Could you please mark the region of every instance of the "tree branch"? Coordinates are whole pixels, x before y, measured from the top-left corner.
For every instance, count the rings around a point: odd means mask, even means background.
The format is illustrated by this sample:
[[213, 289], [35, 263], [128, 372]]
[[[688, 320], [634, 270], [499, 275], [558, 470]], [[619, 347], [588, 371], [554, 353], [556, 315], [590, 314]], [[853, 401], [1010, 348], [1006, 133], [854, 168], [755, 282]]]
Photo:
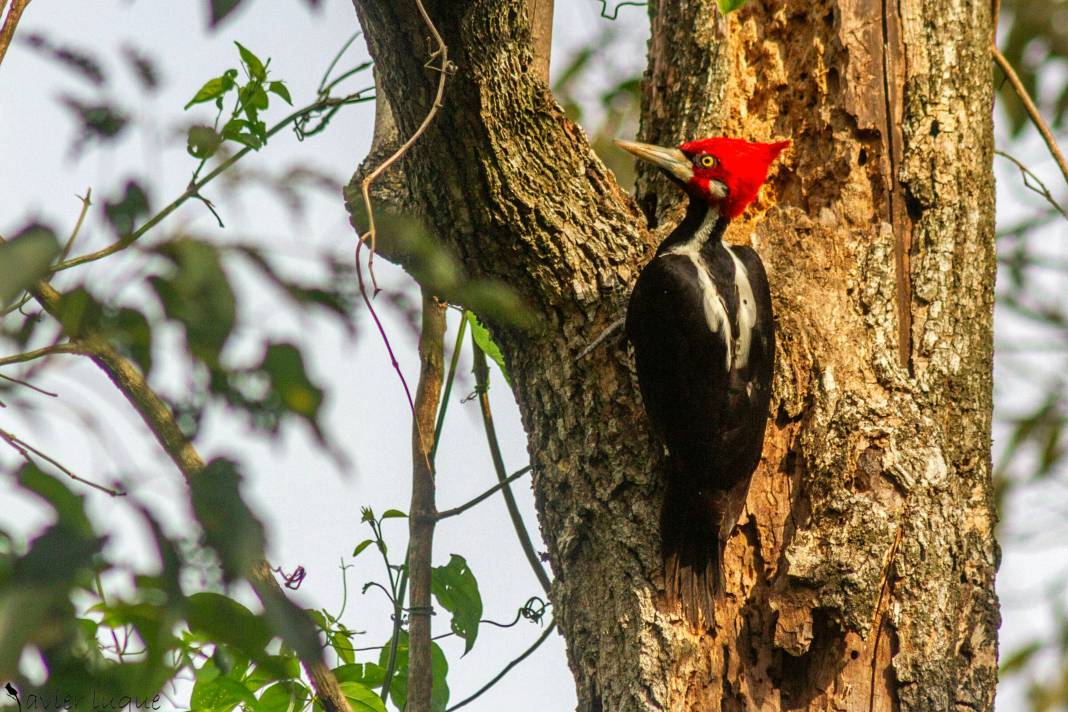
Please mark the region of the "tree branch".
[[[370, 254], [368, 260], [368, 268], [372, 282], [377, 292], [377, 285], [373, 265], [377, 242], [376, 228], [373, 208], [370, 197], [370, 189], [375, 180], [406, 153], [427, 130], [442, 105], [447, 76], [455, 70], [448, 60], [448, 48], [437, 28], [425, 9], [421, 0], [414, 0], [419, 14], [435, 45], [435, 49], [424, 67], [430, 67], [439, 72], [437, 88], [432, 104], [418, 127], [397, 150], [367, 175], [361, 182], [361, 189], [368, 222], [368, 231], [359, 238], [363, 242], [370, 241]], [[431, 63], [436, 59], [440, 61], [440, 66], [431, 67]]]
[[[184, 192], [131, 233], [102, 249], [82, 256], [62, 261], [52, 268], [53, 273], [98, 260], [125, 249], [138, 240], [190, 199], [199, 197], [200, 190], [252, 151], [251, 147], [246, 146], [225, 160], [205, 176], [190, 183]], [[312, 103], [293, 112], [270, 128], [265, 136], [269, 139], [284, 128], [307, 114], [340, 104], [369, 100], [356, 94], [348, 97], [337, 99], [328, 97], [319, 99]]]
[[493, 678], [475, 693], [453, 706], [448, 708], [445, 712], [452, 712], [461, 708], [472, 702], [497, 683], [515, 667], [522, 662], [540, 647], [555, 629], [556, 623], [554, 619], [534, 643], [525, 651], [516, 658], [510, 662]]
[[[11, 6], [0, 30], [0, 63], [2, 63], [13, 37], [22, 14], [29, 4], [30, 0], [12, 0]], [[3, 10], [3, 4], [0, 2], [0, 14]]]
[[[169, 408], [148, 384], [140, 370], [132, 363], [116, 351], [104, 337], [91, 333], [78, 341], [78, 352], [88, 356], [109, 378], [135, 409], [188, 483], [206, 464], [181, 430]], [[353, 712], [332, 673], [322, 660], [301, 658], [301, 662], [327, 712]], [[250, 582], [264, 606], [275, 595], [284, 595], [274, 578], [267, 561], [260, 561], [250, 573]], [[47, 281], [41, 281], [29, 291], [50, 315], [57, 318], [61, 296]]]
[[8, 443], [12, 448], [16, 450], [25, 461], [36, 466], [31, 455], [35, 455], [51, 464], [70, 478], [75, 481], [100, 491], [112, 497], [121, 497], [126, 495], [125, 491], [111, 488], [98, 484], [77, 475], [52, 457], [32, 446], [20, 438], [7, 431], [0, 429], [0, 439]]
[[999, 155], [1013, 163], [1020, 171], [1025, 187], [1026, 187], [1046, 200], [1046, 202], [1064, 218], [1068, 221], [1068, 213], [1055, 200], [1050, 190], [1038, 176], [1020, 161], [1013, 156], [1003, 151], [995, 150], [995, 155]]
[[528, 465], [512, 474], [484, 492], [461, 505], [454, 508], [442, 511], [437, 514], [438, 521], [451, 517], [459, 515], [490, 497], [498, 491], [507, 487], [512, 482], [531, 471], [531, 467]]
[[59, 354], [78, 354], [82, 353], [81, 348], [76, 342], [64, 342], [40, 348], [35, 350], [0, 358], [0, 367], [27, 362], [52, 355]]
[[554, 6], [554, 0], [527, 0], [527, 6], [531, 28], [531, 41], [533, 50], [535, 70], [540, 78], [548, 85], [550, 78], [550, 69]]
[[407, 712], [430, 712], [433, 675], [431, 660], [431, 573], [433, 537], [436, 518], [434, 470], [430, 454], [444, 372], [445, 306], [424, 287], [422, 305], [422, 327], [419, 345], [421, 369], [416, 395], [412, 432], [413, 475], [409, 525], [410, 529], [409, 562], [410, 578], [408, 687]]
[[475, 341], [472, 334], [472, 343], [474, 355], [474, 365], [473, 369], [484, 428], [494, 467], [506, 506], [518, 539], [529, 564], [545, 593], [551, 596], [551, 581], [542, 564], [527, 531], [517, 504], [508, 483], [508, 478], [496, 433], [488, 396], [489, 376], [487, 361], [484, 353]]
[[[453, 62], [462, 69], [448, 80], [447, 99], [421, 137], [404, 155], [406, 194], [428, 222], [428, 231], [458, 254], [472, 278], [497, 278], [509, 282], [536, 309], [547, 304], [595, 304], [595, 295], [574, 289], [596, 275], [599, 290], [614, 291], [633, 280], [632, 265], [640, 259], [651, 241], [636, 207], [590, 148], [582, 131], [567, 119], [542, 77], [543, 59], [537, 58], [531, 12], [502, 11], [501, 7], [458, 0], [452, 3], [425, 3]], [[420, 129], [437, 102], [441, 77], [425, 67], [427, 28], [405, 3], [384, 3], [356, 0], [355, 4], [376, 68], [378, 102], [386, 101], [399, 136], [409, 136]], [[539, 0], [534, 19], [546, 17], [549, 7]], [[366, 219], [352, 205], [350, 209], [358, 220]], [[535, 160], [513, 160], [521, 155]]]
[[1044, 140], [1051, 155], [1055, 160], [1068, 184], [1068, 163], [1059, 148], [1057, 142], [1020, 79], [1009, 62], [996, 46], [992, 44], [991, 49], [994, 60], [1003, 71], [1024, 107], [1032, 122]]

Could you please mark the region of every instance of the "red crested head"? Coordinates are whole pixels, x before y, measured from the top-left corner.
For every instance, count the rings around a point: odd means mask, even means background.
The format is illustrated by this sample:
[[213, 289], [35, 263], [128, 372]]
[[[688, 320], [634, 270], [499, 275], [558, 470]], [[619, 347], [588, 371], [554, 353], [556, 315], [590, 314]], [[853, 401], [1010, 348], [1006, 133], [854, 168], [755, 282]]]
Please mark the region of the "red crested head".
[[[787, 140], [773, 143], [750, 142], [742, 139], [716, 137], [687, 142], [679, 146], [680, 150], [689, 157], [693, 168], [693, 176], [688, 187], [707, 197], [710, 203], [718, 203], [722, 215], [732, 219], [742, 214], [747, 206], [756, 198], [762, 185], [766, 181], [770, 165], [791, 142]], [[716, 198], [720, 191], [710, 185], [715, 181], [726, 187], [726, 194], [721, 198]]]
[[617, 140], [618, 145], [639, 157], [661, 168], [693, 197], [703, 199], [718, 209], [722, 215], [730, 219], [738, 217], [757, 196], [766, 179], [771, 163], [791, 144], [789, 140], [771, 143], [752, 142], [737, 138], [714, 137], [687, 142], [674, 149]]

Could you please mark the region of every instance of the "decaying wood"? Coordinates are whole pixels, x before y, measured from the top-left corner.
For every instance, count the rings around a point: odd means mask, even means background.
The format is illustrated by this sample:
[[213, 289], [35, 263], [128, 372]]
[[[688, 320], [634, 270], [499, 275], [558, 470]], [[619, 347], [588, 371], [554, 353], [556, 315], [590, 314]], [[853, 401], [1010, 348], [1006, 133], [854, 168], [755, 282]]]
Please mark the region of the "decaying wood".
[[[989, 5], [977, 1], [754, 0], [729, 18], [720, 17], [713, 1], [650, 2], [652, 33], [640, 138], [662, 144], [713, 133], [794, 140], [759, 204], [728, 235], [734, 241], [751, 240], [770, 270], [780, 344], [772, 424], [744, 513], [726, 551], [727, 595], [714, 635], [696, 635], [661, 600], [657, 531], [662, 453], [649, 436], [626, 349], [606, 344], [576, 363], [574, 356], [621, 314], [631, 284], [655, 241], [636, 205], [658, 226], [672, 222], [678, 195], [659, 178], [642, 174], [637, 204], [625, 195], [557, 105], [534, 65], [531, 24], [521, 4], [485, 0], [442, 0], [427, 4], [457, 66], [441, 113], [405, 161], [403, 181], [414, 208], [475, 277], [495, 276], [512, 284], [541, 316], [542, 328], [530, 333], [498, 327], [529, 441], [539, 515], [556, 578], [553, 597], [583, 710], [991, 710], [996, 676], [996, 551], [990, 482], [991, 328], [994, 271]], [[425, 68], [426, 46], [418, 17], [404, 3], [355, 2], [399, 135], [413, 131], [428, 106], [436, 77]]]

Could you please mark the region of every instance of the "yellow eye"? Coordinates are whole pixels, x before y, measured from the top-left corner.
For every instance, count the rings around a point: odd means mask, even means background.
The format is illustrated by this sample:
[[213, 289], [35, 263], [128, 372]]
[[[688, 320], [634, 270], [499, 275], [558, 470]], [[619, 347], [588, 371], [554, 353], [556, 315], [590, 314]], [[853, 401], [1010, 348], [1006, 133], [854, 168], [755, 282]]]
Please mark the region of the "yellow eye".
[[706, 154], [701, 156], [699, 160], [701, 167], [708, 168], [714, 167], [716, 164], [716, 159], [710, 155]]

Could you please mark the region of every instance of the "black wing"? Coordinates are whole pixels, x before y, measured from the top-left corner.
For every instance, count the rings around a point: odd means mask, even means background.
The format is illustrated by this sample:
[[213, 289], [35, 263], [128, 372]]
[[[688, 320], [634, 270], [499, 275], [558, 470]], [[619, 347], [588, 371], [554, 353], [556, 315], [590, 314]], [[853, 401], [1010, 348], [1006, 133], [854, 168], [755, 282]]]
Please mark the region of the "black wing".
[[[667, 254], [656, 258], [642, 272], [632, 294], [627, 317], [627, 334], [634, 347], [638, 378], [647, 413], [655, 430], [690, 477], [724, 491], [751, 474], [760, 456], [768, 411], [774, 351], [773, 320], [766, 276], [758, 255], [748, 247], [730, 249], [745, 268], [755, 302], [756, 320], [750, 334], [748, 357], [743, 364], [735, 352], [728, 371], [726, 332], [706, 316], [705, 298], [694, 262], [687, 256]], [[725, 250], [718, 254], [710, 276], [730, 323], [730, 334], [737, 345], [739, 333], [738, 312], [742, 297], [738, 292], [734, 263]]]
[[730, 383], [730, 432], [726, 433], [723, 442], [724, 454], [734, 460], [733, 469], [744, 471], [746, 477], [751, 474], [760, 458], [769, 411], [775, 352], [774, 320], [767, 276], [763, 264], [755, 251], [747, 246], [733, 246], [729, 248], [743, 265], [756, 303], [756, 321], [750, 335], [750, 345], [747, 363], [743, 366], [737, 364]]
[[640, 274], [629, 303], [626, 330], [634, 349], [638, 378], [646, 410], [654, 429], [663, 440], [673, 457], [698, 463], [708, 455], [724, 423], [728, 400], [727, 345], [723, 331], [710, 328], [696, 266], [688, 256], [668, 254], [655, 258]]

